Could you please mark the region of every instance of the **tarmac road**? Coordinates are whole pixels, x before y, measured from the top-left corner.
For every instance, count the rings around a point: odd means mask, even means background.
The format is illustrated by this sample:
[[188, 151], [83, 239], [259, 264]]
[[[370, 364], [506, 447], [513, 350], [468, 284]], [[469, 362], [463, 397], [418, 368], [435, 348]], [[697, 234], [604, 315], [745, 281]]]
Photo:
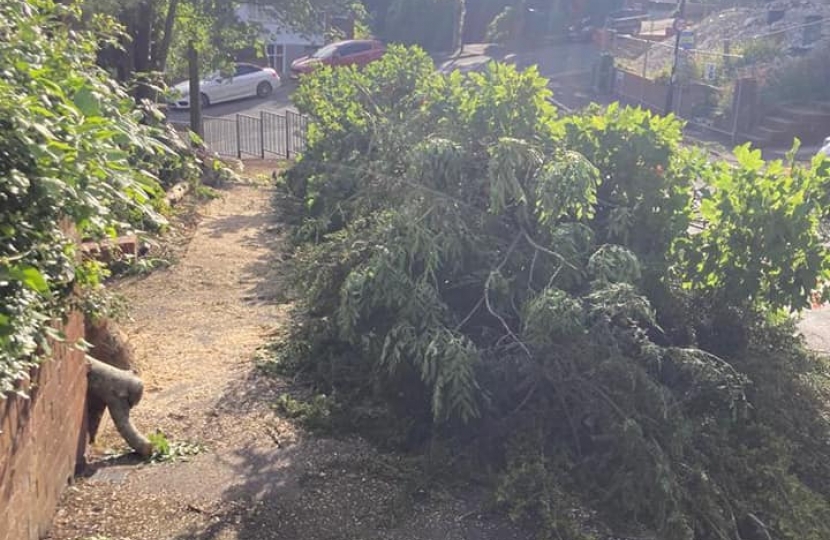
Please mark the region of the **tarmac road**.
[[[463, 71], [478, 70], [492, 60], [499, 59], [515, 64], [520, 68], [537, 65], [542, 76], [552, 77], [583, 70], [589, 70], [598, 55], [597, 49], [591, 44], [567, 44], [544, 47], [536, 50], [500, 57], [486, 44], [467, 44], [464, 49], [464, 53], [454, 58], [436, 58], [436, 65], [439, 70], [447, 72], [457, 69]], [[286, 77], [281, 87], [266, 99], [254, 97], [210, 106], [202, 112], [205, 117], [234, 119], [237, 114], [258, 117], [261, 111], [284, 115], [287, 110], [296, 111], [291, 102], [290, 96], [297, 84]], [[169, 110], [168, 117], [174, 123], [189, 123], [189, 110]]]
[[[258, 117], [261, 111], [277, 114], [284, 115], [287, 110], [296, 111], [290, 99], [290, 94], [297, 85], [293, 81], [285, 80], [281, 87], [275, 90], [269, 97], [265, 99], [254, 97], [212, 105], [202, 111], [204, 117], [233, 119], [239, 114]], [[172, 109], [168, 111], [168, 119], [174, 123], [189, 123], [189, 110]]]

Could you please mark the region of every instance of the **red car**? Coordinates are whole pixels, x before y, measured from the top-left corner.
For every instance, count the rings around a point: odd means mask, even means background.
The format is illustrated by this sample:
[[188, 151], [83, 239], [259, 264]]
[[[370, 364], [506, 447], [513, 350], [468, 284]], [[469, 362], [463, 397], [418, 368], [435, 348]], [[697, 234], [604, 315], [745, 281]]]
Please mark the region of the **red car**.
[[352, 65], [363, 66], [381, 58], [385, 52], [385, 46], [378, 40], [349, 40], [333, 43], [325, 46], [309, 56], [300, 58], [294, 61], [291, 66], [291, 79], [298, 79], [301, 75], [309, 73], [321, 65], [339, 66], [346, 65]]

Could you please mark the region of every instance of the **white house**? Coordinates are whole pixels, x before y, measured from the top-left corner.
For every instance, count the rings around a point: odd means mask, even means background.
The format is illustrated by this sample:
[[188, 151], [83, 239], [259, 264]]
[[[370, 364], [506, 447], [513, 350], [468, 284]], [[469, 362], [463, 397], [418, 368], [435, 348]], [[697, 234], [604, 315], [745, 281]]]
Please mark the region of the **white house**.
[[273, 8], [253, 2], [243, 2], [237, 8], [236, 14], [241, 21], [249, 23], [255, 23], [261, 25], [268, 65], [282, 74], [288, 71], [293, 60], [311, 53], [325, 43], [323, 35], [307, 35], [295, 32], [279, 18]]

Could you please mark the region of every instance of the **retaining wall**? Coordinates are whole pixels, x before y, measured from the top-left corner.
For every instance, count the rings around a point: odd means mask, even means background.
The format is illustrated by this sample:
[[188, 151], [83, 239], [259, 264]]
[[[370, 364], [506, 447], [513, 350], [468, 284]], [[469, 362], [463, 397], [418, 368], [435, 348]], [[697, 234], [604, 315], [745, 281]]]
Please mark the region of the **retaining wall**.
[[52, 360], [43, 363], [36, 371], [30, 384], [30, 399], [10, 396], [0, 402], [0, 540], [37, 540], [48, 531], [62, 491], [72, 479], [77, 465], [82, 463], [86, 445], [86, 423], [85, 404], [87, 384], [87, 369], [83, 353], [70, 345], [84, 335], [83, 317], [77, 313], [71, 316], [64, 330], [67, 339], [66, 343], [53, 344]]

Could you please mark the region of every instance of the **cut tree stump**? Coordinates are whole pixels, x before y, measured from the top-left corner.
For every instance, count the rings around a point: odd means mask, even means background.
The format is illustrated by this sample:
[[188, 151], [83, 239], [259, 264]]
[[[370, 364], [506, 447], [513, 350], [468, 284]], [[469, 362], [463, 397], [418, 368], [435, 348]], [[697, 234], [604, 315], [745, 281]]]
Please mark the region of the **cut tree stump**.
[[135, 428], [130, 419], [130, 409], [138, 404], [143, 394], [143, 383], [136, 375], [129, 371], [119, 369], [87, 356], [87, 362], [89, 366], [88, 381], [88, 389], [90, 400], [105, 404], [108, 409], [118, 432], [135, 452], [144, 457], [148, 457], [152, 454], [153, 446], [151, 442]]

